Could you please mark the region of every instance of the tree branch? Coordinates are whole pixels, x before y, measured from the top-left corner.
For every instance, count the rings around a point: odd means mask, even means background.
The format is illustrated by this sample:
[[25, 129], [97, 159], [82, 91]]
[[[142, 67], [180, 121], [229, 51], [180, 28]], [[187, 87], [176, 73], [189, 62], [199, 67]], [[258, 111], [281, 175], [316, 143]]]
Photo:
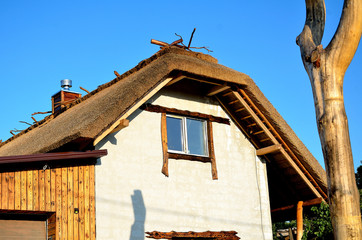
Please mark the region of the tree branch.
[[300, 48], [302, 60], [307, 73], [308, 73], [311, 82], [315, 104], [317, 116], [323, 114], [323, 88], [321, 84], [320, 67], [321, 58], [323, 54], [323, 48], [320, 44], [324, 33], [325, 21], [325, 5], [324, 0], [306, 0], [306, 18], [304, 27], [302, 32], [297, 38], [297, 44]]
[[306, 18], [305, 25], [301, 34], [297, 38], [297, 44], [300, 46], [302, 53], [305, 53], [305, 55], [310, 57], [311, 53], [317, 46], [321, 44], [322, 38], [324, 33], [325, 21], [325, 7], [324, 0], [306, 0]]
[[353, 58], [358, 46], [361, 37], [362, 31], [362, 0], [345, 0], [344, 2], [341, 19], [336, 32], [334, 36], [329, 44], [326, 49], [326, 52], [329, 62], [333, 68], [341, 74], [344, 75], [344, 74]]

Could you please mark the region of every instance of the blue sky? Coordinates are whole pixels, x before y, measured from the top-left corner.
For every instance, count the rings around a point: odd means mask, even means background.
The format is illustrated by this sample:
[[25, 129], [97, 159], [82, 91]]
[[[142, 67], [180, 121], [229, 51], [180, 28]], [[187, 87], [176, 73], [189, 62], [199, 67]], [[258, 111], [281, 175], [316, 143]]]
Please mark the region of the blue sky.
[[[115, 77], [113, 70], [122, 73], [133, 67], [139, 62], [159, 50], [158, 46], [149, 43], [152, 38], [167, 42], [177, 40], [176, 33], [182, 36], [187, 44], [193, 28], [197, 27], [192, 44], [194, 46], [207, 46], [214, 51], [210, 54], [218, 59], [219, 63], [251, 76], [262, 91], [319, 161], [324, 167], [323, 159], [315, 119], [314, 105], [309, 80], [303, 66], [295, 39], [302, 29], [305, 21], [305, 8], [304, 1], [200, 1], [106, 1], [0, 1], [0, 79], [1, 85], [0, 104], [0, 139], [5, 140], [11, 137], [10, 130], [28, 128], [21, 121], [31, 122], [31, 113], [51, 110], [50, 97], [60, 89], [60, 80], [67, 78], [74, 80], [72, 90], [82, 92], [78, 86], [91, 90]], [[360, 118], [362, 119], [361, 97], [362, 87], [362, 51], [360, 46], [345, 76], [344, 90], [346, 111], [348, 116], [355, 167], [359, 166], [362, 158]], [[330, 0], [326, 1], [327, 15], [326, 29], [322, 45], [326, 46], [333, 36], [338, 24], [343, 1]], [[43, 116], [37, 115], [39, 121]]]

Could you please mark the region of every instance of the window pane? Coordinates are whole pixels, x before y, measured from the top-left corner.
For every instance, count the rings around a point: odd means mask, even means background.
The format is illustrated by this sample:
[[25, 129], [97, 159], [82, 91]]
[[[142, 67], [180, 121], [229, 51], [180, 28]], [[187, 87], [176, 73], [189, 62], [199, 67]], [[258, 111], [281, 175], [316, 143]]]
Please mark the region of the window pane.
[[187, 130], [187, 137], [189, 154], [203, 155], [207, 155], [206, 144], [205, 145], [206, 140], [205, 133], [205, 121], [204, 121], [193, 119], [186, 118]]
[[167, 116], [167, 132], [168, 148], [169, 150], [182, 151], [183, 151], [182, 138], [182, 119], [180, 118], [176, 118]]

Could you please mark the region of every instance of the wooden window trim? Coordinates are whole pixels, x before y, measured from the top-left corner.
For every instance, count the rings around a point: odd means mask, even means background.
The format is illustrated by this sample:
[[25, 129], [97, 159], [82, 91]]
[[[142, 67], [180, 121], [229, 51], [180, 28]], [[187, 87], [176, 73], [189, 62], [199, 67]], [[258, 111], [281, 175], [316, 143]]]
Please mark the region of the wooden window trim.
[[[168, 166], [168, 159], [182, 160], [186, 160], [197, 161], [206, 163], [209, 162], [211, 163], [212, 177], [213, 180], [217, 180], [218, 178], [216, 163], [214, 151], [213, 137], [212, 122], [210, 119], [205, 117], [200, 119], [206, 120], [207, 127], [207, 131], [208, 151], [209, 156], [200, 156], [187, 154], [173, 153], [168, 151], [167, 128], [167, 114], [166, 116], [167, 111], [161, 111], [161, 133], [162, 143], [163, 159], [162, 172], [165, 176], [169, 177]], [[180, 111], [182, 114], [182, 116], [191, 117], [198, 117], [192, 112], [186, 111], [181, 110], [173, 109], [173, 114], [178, 114], [175, 112]], [[157, 109], [157, 111], [151, 111], [154, 112], [160, 112], [159, 109], [166, 110], [171, 108], [166, 108], [154, 105], [148, 105], [153, 106], [152, 109]], [[201, 114], [204, 116], [210, 116], [212, 115]], [[192, 115], [186, 115], [186, 113], [192, 113]], [[213, 117], [212, 119], [218, 118], [220, 117]]]
[[230, 120], [226, 118], [211, 115], [195, 112], [193, 112], [185, 110], [180, 110], [178, 109], [165, 107], [157, 105], [153, 105], [149, 103], [145, 104], [144, 103], [141, 107], [142, 110], [145, 110], [151, 112], [163, 113], [180, 115], [181, 116], [192, 117], [206, 120], [219, 123], [230, 125]]
[[168, 152], [168, 157], [177, 160], [190, 160], [202, 162], [204, 163], [211, 162], [211, 158], [210, 157], [202, 156], [193, 155], [185, 154], [176, 153]]

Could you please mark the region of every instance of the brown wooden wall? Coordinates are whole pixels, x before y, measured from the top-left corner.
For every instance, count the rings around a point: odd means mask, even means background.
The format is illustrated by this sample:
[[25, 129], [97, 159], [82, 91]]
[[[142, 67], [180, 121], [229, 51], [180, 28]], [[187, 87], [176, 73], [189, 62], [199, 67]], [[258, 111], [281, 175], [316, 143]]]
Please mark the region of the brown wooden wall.
[[[95, 239], [95, 196], [94, 165], [82, 166], [66, 167], [42, 170], [29, 170], [10, 172], [0, 172], [0, 209], [55, 212], [56, 220], [56, 239], [68, 240], [77, 239]], [[74, 208], [79, 208], [79, 214], [74, 214]]]

